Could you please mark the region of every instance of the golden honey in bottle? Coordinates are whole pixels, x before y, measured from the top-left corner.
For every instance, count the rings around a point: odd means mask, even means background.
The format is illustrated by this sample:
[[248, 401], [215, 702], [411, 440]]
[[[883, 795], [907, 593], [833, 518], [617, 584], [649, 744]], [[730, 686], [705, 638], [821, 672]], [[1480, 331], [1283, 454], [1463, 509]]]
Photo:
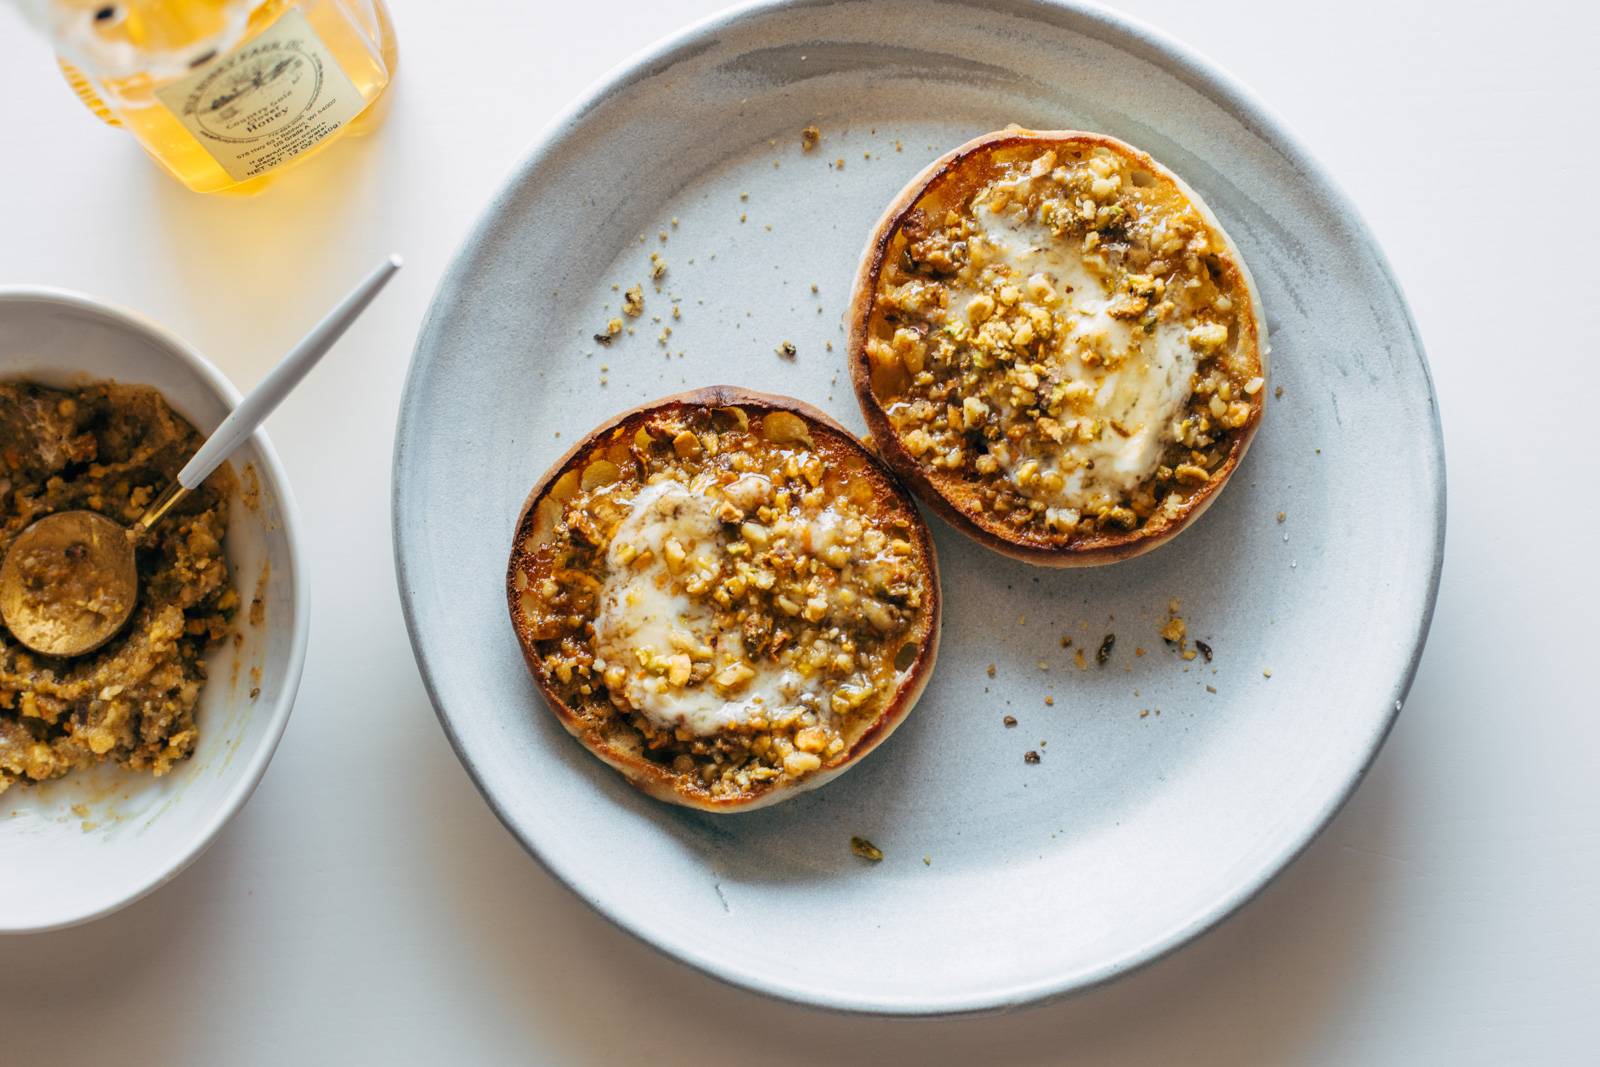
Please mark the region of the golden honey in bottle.
[[255, 192], [286, 168], [304, 162], [344, 136], [364, 132], [381, 120], [381, 101], [396, 71], [397, 51], [390, 15], [382, 0], [32, 0], [37, 18], [53, 37], [65, 77], [84, 103], [105, 121], [128, 130], [157, 162], [191, 189], [202, 192]]

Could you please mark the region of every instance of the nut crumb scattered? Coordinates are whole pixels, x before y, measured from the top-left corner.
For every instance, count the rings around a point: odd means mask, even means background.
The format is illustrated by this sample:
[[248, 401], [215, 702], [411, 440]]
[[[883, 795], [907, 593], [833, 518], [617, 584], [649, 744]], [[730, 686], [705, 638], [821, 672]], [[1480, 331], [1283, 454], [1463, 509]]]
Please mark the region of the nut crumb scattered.
[[797, 348], [792, 341], [785, 340], [778, 345], [775, 350], [777, 355], [785, 359], [792, 360], [796, 358], [797, 354]]
[[1044, 699], [1045, 706], [1054, 706], [1054, 700], [1053, 695], [1046, 695]]
[[1013, 715], [1007, 714], [1002, 718], [1003, 725], [1008, 728], [1016, 727], [1018, 721]]
[[607, 322], [604, 331], [593, 335], [595, 341], [603, 345], [610, 345], [613, 339], [622, 332], [623, 324], [621, 318], [612, 318]]
[[641, 286], [636, 284], [628, 288], [624, 294], [622, 309], [625, 315], [629, 317], [638, 317], [644, 312], [644, 298]]
[[857, 856], [875, 863], [883, 860], [884, 854], [880, 849], [867, 839], [857, 836], [852, 836], [850, 840], [851, 851]]
[[650, 259], [650, 279], [659, 281], [667, 272], [667, 263], [658, 253], [652, 252]]
[[814, 123], [803, 128], [801, 132], [801, 144], [802, 150], [808, 152], [812, 150], [818, 145], [821, 135], [820, 128]]
[[1028, 764], [1038, 764], [1041, 760], [1040, 754], [1035, 750], [1028, 750], [1024, 755], [1024, 762]]
[[988, 677], [993, 678], [996, 674], [996, 664], [991, 663], [987, 666], [986, 671]]
[[1276, 520], [1280, 525], [1286, 521], [1286, 512], [1281, 511], [1277, 513]]
[[1212, 661], [1213, 652], [1209, 644], [1203, 641], [1197, 639], [1194, 643], [1196, 648], [1207, 663]]
[[1098, 666], [1103, 666], [1110, 660], [1116, 639], [1114, 634], [1106, 634], [1096, 652], [1096, 661]]
[[1263, 669], [1263, 677], [1270, 679], [1272, 676], [1272, 672], [1270, 668], [1266, 668], [1268, 669]]
[[1215, 694], [1217, 693], [1217, 689], [1213, 686], [1208, 684], [1204, 687], [1208, 693]]
[[835, 169], [841, 170], [844, 169], [845, 161], [843, 157], [839, 157], [835, 163]]

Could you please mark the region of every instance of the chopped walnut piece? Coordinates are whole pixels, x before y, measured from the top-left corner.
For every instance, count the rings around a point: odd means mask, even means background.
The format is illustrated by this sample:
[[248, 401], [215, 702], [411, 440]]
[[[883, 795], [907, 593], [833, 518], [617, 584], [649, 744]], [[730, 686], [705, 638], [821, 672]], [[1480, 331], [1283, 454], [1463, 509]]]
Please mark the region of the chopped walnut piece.
[[1115, 634], [1106, 634], [1095, 654], [1097, 665], [1103, 666], [1110, 660], [1116, 639]]
[[851, 851], [857, 856], [875, 863], [883, 860], [884, 856], [883, 852], [869, 840], [859, 836], [851, 836], [850, 841]]

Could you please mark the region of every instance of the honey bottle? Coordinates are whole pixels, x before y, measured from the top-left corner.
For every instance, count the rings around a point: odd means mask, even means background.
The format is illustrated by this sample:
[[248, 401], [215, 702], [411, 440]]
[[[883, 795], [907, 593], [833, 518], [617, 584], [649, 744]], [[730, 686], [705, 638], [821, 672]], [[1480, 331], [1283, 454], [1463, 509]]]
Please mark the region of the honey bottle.
[[103, 120], [130, 132], [150, 156], [187, 187], [200, 192], [254, 193], [287, 168], [305, 162], [345, 135], [365, 132], [381, 121], [382, 100], [396, 70], [397, 50], [391, 18], [383, 0], [22, 0], [25, 11], [51, 36], [64, 77], [86, 105]]

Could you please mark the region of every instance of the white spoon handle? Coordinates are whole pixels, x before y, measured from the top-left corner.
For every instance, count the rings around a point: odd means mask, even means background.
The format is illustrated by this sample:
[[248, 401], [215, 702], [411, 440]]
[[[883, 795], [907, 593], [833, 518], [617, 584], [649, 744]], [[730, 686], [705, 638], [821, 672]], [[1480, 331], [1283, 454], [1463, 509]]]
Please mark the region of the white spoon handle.
[[372, 301], [403, 263], [399, 255], [391, 255], [369, 275], [336, 307], [276, 366], [263, 379], [219, 426], [178, 474], [177, 481], [185, 490], [194, 490], [254, 431], [329, 350]]

